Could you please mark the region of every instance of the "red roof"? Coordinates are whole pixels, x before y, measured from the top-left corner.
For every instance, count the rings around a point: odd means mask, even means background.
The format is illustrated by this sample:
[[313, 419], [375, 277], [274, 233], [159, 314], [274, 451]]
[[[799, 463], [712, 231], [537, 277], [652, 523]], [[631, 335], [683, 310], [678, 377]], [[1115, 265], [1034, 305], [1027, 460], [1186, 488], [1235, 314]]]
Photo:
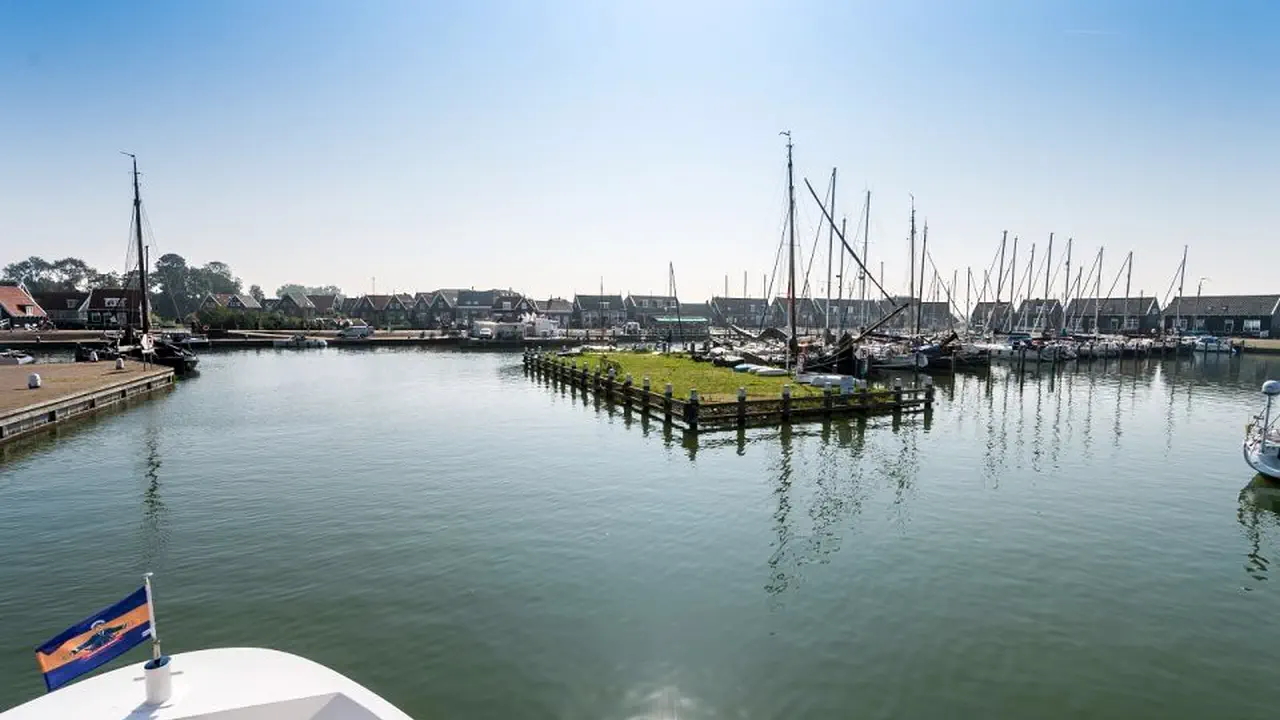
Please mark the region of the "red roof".
[[6, 315], [15, 318], [21, 318], [25, 317], [36, 318], [46, 317], [46, 313], [24, 288], [17, 286], [0, 286], [0, 307]]

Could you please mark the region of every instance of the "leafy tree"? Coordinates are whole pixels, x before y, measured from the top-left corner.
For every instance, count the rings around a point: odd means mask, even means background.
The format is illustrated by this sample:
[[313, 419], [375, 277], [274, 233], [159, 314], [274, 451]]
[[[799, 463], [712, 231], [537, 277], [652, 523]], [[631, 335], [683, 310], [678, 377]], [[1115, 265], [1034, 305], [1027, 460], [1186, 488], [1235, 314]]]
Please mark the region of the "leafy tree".
[[86, 281], [86, 289], [90, 290], [102, 288], [118, 288], [123, 287], [121, 275], [113, 271], [105, 273], [100, 273], [96, 272]]
[[52, 262], [50, 272], [58, 290], [67, 291], [84, 290], [88, 288], [89, 278], [97, 274], [96, 270], [90, 266], [82, 259], [69, 257]]
[[265, 294], [260, 286], [256, 284], [252, 284], [250, 288], [249, 292], [252, 297], [256, 300], [260, 302], [265, 298]]
[[312, 286], [305, 286], [300, 284], [290, 283], [279, 287], [276, 292], [276, 297], [282, 297], [287, 294], [294, 293], [306, 295], [338, 295], [342, 294], [341, 289], [334, 285]]

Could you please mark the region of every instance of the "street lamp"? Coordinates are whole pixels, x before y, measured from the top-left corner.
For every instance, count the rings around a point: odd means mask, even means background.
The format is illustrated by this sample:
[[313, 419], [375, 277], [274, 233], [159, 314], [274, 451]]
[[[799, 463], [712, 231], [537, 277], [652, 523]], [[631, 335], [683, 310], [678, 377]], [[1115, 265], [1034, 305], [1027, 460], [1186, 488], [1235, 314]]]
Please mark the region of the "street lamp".
[[1197, 301], [1195, 310], [1195, 314], [1193, 317], [1193, 332], [1200, 330], [1198, 326], [1199, 313], [1201, 306], [1201, 293], [1204, 282], [1211, 279], [1207, 277], [1201, 276], [1198, 281], [1197, 288]]

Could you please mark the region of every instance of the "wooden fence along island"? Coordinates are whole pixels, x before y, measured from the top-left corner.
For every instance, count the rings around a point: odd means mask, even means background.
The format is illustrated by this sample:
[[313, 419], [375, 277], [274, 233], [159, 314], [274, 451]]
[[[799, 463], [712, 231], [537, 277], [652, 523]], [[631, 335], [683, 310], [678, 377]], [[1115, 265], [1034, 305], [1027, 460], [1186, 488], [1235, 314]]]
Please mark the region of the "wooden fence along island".
[[[578, 388], [599, 398], [645, 414], [694, 433], [853, 416], [879, 415], [932, 410], [935, 388], [927, 375], [918, 386], [904, 387], [901, 378], [895, 378], [890, 388], [873, 388], [864, 383], [841, 387], [828, 384], [822, 388], [791, 384], [790, 378], [748, 376], [677, 355], [649, 356], [626, 352], [606, 355], [584, 354], [572, 358], [540, 353], [526, 352], [523, 358], [524, 372], [532, 378]], [[664, 382], [661, 391], [653, 391], [651, 374], [642, 376], [638, 388], [629, 366], [643, 367], [645, 357], [664, 357], [664, 374], [702, 382], [703, 389], [692, 386], [677, 391], [672, 382]]]

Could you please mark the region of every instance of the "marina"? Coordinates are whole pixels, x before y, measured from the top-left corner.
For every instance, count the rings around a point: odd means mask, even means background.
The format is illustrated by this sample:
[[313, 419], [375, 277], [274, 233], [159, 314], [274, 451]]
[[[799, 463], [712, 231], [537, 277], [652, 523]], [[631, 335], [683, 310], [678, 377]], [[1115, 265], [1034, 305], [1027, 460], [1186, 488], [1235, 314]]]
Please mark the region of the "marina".
[[[1156, 714], [1173, 718], [1270, 716], [1272, 700], [1251, 672], [1276, 657], [1280, 632], [1259, 617], [1275, 598], [1273, 562], [1280, 557], [1280, 494], [1241, 461], [1242, 427], [1280, 363], [1266, 355], [1148, 358], [937, 376], [933, 413], [854, 417], [693, 435], [553, 381], [530, 382], [521, 352], [475, 354], [447, 349], [377, 347], [357, 354], [332, 347], [305, 352], [260, 350], [208, 353], [198, 374], [152, 400], [76, 425], [75, 433], [34, 439], [0, 461], [0, 545], [12, 550], [0, 572], [0, 615], [25, 632], [0, 657], [0, 708], [40, 694], [29, 648], [115, 591], [119, 578], [152, 569], [159, 576], [166, 644], [177, 660], [194, 647], [267, 646], [307, 657], [357, 681], [409, 715], [633, 717], [658, 697], [678, 699], [692, 716], [812, 717], [854, 704], [893, 718], [956, 715], [1044, 716], [1044, 697], [1074, 698], [1073, 715]], [[390, 654], [415, 657], [423, 673], [412, 678], [377, 660]], [[94, 518], [93, 523], [47, 523], [49, 517]], [[474, 437], [490, 438], [479, 457]]]

